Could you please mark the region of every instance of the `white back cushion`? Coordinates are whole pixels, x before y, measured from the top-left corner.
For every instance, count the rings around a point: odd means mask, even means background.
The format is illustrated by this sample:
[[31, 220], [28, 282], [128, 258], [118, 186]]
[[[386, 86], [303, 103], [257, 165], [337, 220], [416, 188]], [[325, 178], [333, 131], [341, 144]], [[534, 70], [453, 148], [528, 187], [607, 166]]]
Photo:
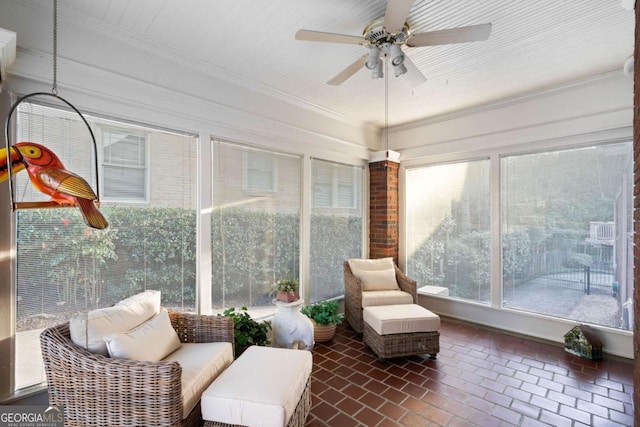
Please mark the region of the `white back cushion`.
[[105, 342], [110, 356], [115, 357], [143, 361], [159, 361], [169, 354], [180, 348], [181, 343], [176, 332], [172, 327], [168, 313], [166, 309], [162, 308], [159, 314], [146, 322], [127, 332], [110, 335], [104, 337]]
[[353, 275], [363, 283], [363, 291], [397, 290], [399, 287], [396, 279], [393, 258], [389, 257], [388, 258], [372, 259], [349, 259], [349, 265]]
[[155, 316], [160, 310], [161, 292], [149, 290], [125, 299], [110, 307], [94, 310], [72, 317], [69, 323], [71, 339], [74, 343], [94, 353], [108, 356], [107, 346], [103, 338], [108, 335], [129, 331]]

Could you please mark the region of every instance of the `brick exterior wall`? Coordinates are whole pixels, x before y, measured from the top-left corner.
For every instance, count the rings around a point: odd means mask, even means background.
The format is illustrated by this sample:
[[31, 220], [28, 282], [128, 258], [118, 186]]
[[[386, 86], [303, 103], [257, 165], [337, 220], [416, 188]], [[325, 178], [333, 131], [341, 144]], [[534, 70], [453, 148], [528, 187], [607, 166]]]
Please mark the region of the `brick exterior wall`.
[[640, 427], [640, 172], [640, 108], [638, 104], [640, 100], [640, 33], [639, 29], [640, 17], [640, 7], [636, 6], [636, 18], [634, 60], [634, 109], [633, 120], [634, 146], [633, 150], [634, 154], [634, 269], [634, 292], [633, 301], [634, 323], [633, 327], [634, 335], [633, 339], [635, 367], [634, 371], [634, 398], [635, 426]]
[[373, 259], [387, 257], [393, 257], [395, 263], [398, 264], [398, 236], [399, 232], [398, 225], [398, 174], [399, 166], [396, 162], [384, 161], [370, 163], [369, 168], [370, 177], [369, 236], [369, 258]]

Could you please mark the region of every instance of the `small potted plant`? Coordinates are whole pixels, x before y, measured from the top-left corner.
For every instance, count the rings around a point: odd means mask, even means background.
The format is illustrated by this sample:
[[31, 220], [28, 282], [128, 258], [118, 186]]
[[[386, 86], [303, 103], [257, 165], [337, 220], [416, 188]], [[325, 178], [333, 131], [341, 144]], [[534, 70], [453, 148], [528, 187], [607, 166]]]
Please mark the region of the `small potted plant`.
[[344, 317], [344, 313], [338, 313], [339, 302], [336, 300], [331, 301], [323, 301], [303, 307], [300, 311], [311, 319], [314, 325], [314, 340], [317, 342], [323, 342], [331, 340], [335, 333], [337, 325], [341, 323]]
[[222, 314], [222, 316], [231, 317], [234, 323], [234, 333], [235, 343], [234, 348], [235, 354], [235, 358], [239, 357], [245, 349], [252, 345], [266, 346], [270, 344], [268, 337], [268, 333], [271, 329], [271, 324], [268, 320], [260, 322], [253, 319], [247, 311], [247, 307], [243, 306], [240, 310], [236, 311], [234, 307], [227, 308]]
[[299, 283], [297, 280], [287, 279], [282, 279], [274, 283], [272, 287], [272, 293], [275, 293], [275, 298], [277, 301], [281, 301], [289, 303], [295, 301], [299, 299]]

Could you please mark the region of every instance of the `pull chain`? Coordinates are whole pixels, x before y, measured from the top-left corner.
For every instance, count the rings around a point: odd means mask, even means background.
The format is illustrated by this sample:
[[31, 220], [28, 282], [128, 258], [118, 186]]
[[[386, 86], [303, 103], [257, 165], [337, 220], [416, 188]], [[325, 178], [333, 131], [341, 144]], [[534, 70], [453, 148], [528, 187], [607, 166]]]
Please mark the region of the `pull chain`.
[[388, 125], [388, 82], [388, 62], [389, 62], [386, 57], [385, 60], [385, 114], [385, 151], [388, 151], [388, 130], [389, 132]]
[[54, 0], [53, 3], [53, 77], [52, 92], [54, 95], [58, 95], [57, 82], [57, 0]]

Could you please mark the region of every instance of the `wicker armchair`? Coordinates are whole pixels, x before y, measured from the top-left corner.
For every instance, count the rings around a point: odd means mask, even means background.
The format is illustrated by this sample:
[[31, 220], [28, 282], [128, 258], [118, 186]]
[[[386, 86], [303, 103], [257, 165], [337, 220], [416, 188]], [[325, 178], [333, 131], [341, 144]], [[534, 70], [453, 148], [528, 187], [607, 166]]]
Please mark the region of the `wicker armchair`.
[[[48, 385], [49, 403], [55, 405], [64, 405], [66, 426], [202, 426], [200, 403], [183, 419], [183, 406], [181, 394], [181, 379], [182, 369], [179, 363], [166, 361], [146, 362], [106, 357], [92, 353], [73, 343], [70, 338], [69, 322], [43, 330], [40, 339]], [[213, 342], [234, 342], [233, 320], [228, 317], [199, 315], [169, 312], [171, 323], [183, 343]]]
[[[361, 281], [353, 275], [348, 261], [344, 261], [344, 268], [345, 304], [345, 318], [353, 330], [358, 333], [363, 333], [363, 313], [362, 298], [363, 286]], [[397, 282], [401, 290], [410, 294], [413, 299], [413, 303], [417, 303], [417, 282], [405, 275], [398, 267], [394, 265]]]

